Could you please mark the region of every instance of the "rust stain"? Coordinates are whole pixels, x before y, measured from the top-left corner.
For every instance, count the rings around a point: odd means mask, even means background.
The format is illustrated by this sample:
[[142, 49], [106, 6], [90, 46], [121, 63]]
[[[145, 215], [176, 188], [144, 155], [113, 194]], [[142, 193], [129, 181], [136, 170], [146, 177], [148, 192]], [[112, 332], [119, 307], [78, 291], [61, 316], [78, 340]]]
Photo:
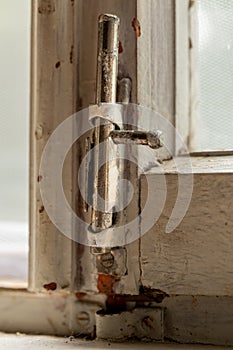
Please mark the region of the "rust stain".
[[38, 175], [37, 180], [37, 182], [41, 182], [42, 178], [42, 176], [40, 175]]
[[119, 312], [127, 310], [127, 301], [123, 295], [110, 295], [107, 297], [106, 304], [106, 309], [107, 313], [119, 313]]
[[115, 283], [120, 280], [116, 277], [111, 275], [99, 274], [98, 277], [98, 281], [97, 286], [100, 293], [103, 293], [107, 295], [106, 306], [106, 312], [111, 314], [112, 313], [118, 313], [121, 311], [126, 310], [127, 303], [126, 305], [127, 300], [124, 295], [118, 295], [114, 294], [114, 290], [113, 290]]
[[74, 49], [74, 45], [71, 45], [70, 54], [70, 63], [72, 64], [73, 63]]
[[76, 292], [75, 294], [77, 298], [78, 300], [79, 298], [79, 300], [84, 298], [87, 294], [86, 293]]
[[43, 213], [45, 209], [44, 206], [41, 206], [39, 210], [40, 215], [42, 213]]
[[132, 26], [136, 34], [136, 36], [137, 38], [141, 36], [141, 28], [139, 20], [136, 18], [135, 17], [132, 21]]
[[116, 281], [116, 279], [115, 277], [111, 275], [99, 274], [98, 276], [97, 287], [100, 293], [103, 293], [109, 295], [114, 293], [113, 288]]
[[52, 283], [44, 284], [43, 286], [46, 290], [51, 291], [53, 291], [57, 289], [57, 284], [54, 282], [50, 282]]
[[71, 1], [71, 5], [73, 8], [74, 4], [74, 0], [70, 0]]
[[38, 9], [39, 14], [50, 14], [54, 12], [55, 12], [55, 2], [50, 0], [40, 0], [39, 4]]
[[123, 42], [119, 41], [118, 49], [118, 53], [121, 54], [123, 52], [123, 48], [122, 43]]
[[61, 63], [59, 60], [55, 65], [55, 67], [56, 69], [60, 67]]

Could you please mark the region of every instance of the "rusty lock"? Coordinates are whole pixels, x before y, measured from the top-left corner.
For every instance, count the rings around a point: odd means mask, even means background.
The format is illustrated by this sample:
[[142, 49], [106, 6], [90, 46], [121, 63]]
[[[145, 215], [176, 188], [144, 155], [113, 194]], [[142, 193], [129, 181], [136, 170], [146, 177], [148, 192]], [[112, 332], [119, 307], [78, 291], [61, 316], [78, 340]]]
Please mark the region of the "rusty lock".
[[[116, 130], [116, 126], [112, 123], [102, 124], [100, 118], [96, 118], [95, 127], [93, 137], [94, 142], [93, 147], [101, 143], [105, 143], [101, 152], [97, 150], [94, 155], [94, 182], [93, 191], [98, 191], [99, 196], [93, 196], [93, 207], [91, 217], [91, 227], [93, 232], [99, 233], [103, 230], [110, 228], [114, 225], [113, 214], [107, 210], [98, 210], [99, 206], [98, 203], [100, 197], [108, 202], [110, 185], [109, 164], [102, 161], [108, 159], [109, 146], [112, 141], [116, 144], [123, 144], [144, 145], [156, 149], [162, 147], [161, 134], [159, 130], [154, 131], [120, 130]], [[117, 16], [109, 14], [103, 14], [99, 16], [98, 29], [98, 43], [97, 68], [96, 104], [107, 103], [116, 103], [117, 85], [118, 63], [119, 28], [120, 20]], [[91, 253], [97, 256], [97, 266], [98, 272], [112, 273], [116, 264], [114, 261], [114, 255], [111, 247], [105, 248], [91, 247]], [[122, 78], [120, 84], [120, 88], [118, 92], [119, 97], [118, 101], [124, 104], [129, 102], [131, 87], [131, 80], [127, 78]], [[122, 272], [126, 270], [126, 266], [119, 268]], [[122, 254], [125, 255], [124, 248], [118, 248], [122, 250]], [[99, 168], [100, 161], [105, 164]], [[123, 259], [125, 264], [127, 259]]]

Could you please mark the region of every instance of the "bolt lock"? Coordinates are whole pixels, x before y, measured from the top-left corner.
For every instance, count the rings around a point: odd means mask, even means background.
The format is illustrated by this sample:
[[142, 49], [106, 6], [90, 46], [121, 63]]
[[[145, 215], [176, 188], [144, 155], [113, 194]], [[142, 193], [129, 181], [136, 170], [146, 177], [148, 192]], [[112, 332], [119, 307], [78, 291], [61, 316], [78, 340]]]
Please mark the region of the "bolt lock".
[[[93, 207], [91, 217], [91, 225], [92, 231], [101, 234], [102, 230], [108, 229], [114, 226], [114, 216], [104, 204], [104, 210], [97, 210], [100, 208], [99, 201], [103, 200], [108, 202], [110, 197], [110, 188], [111, 184], [109, 162], [107, 161], [112, 140], [116, 144], [144, 145], [154, 149], [162, 148], [161, 133], [159, 130], [153, 131], [121, 130], [117, 129], [115, 124], [109, 122], [103, 125], [100, 118], [96, 118], [92, 147], [98, 146], [102, 142], [103, 146], [101, 150], [97, 148], [94, 154], [94, 174], [93, 197]], [[120, 22], [119, 17], [108, 14], [103, 14], [99, 16], [98, 31], [97, 77], [96, 96], [96, 104], [107, 103], [116, 103], [117, 85], [118, 63], [119, 26]], [[111, 248], [92, 248], [91, 253], [97, 256], [97, 266], [99, 271], [110, 271], [114, 270], [115, 263]], [[130, 98], [131, 82], [130, 78], [124, 78], [120, 80], [118, 91], [119, 99], [122, 104], [128, 103]]]

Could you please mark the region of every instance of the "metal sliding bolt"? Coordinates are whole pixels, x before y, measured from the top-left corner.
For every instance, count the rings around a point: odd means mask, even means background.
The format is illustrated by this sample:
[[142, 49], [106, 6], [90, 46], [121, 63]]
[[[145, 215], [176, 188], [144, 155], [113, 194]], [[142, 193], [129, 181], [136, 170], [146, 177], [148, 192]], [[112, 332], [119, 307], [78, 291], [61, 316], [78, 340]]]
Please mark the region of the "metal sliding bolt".
[[130, 144], [145, 145], [151, 147], [149, 148], [157, 149], [161, 148], [163, 146], [161, 138], [162, 134], [162, 132], [158, 130], [154, 131], [144, 132], [146, 131], [124, 130], [112, 130], [109, 135], [112, 139], [115, 144]]
[[[118, 59], [118, 46], [119, 18], [113, 15], [104, 14], [99, 17], [98, 38], [97, 74], [96, 104], [105, 103], [116, 103]], [[98, 192], [100, 197], [107, 201], [109, 196], [109, 187], [110, 181], [109, 176], [108, 153], [109, 151], [108, 142], [106, 142], [103, 150], [95, 153], [95, 168], [94, 193]], [[107, 209], [102, 211], [94, 210], [92, 212], [92, 229], [97, 232], [112, 226], [112, 213], [109, 213]], [[97, 119], [94, 135], [95, 146], [109, 139], [109, 134], [114, 128], [113, 124], [101, 125], [100, 121]], [[95, 208], [99, 208], [98, 201], [98, 197], [94, 195], [93, 202]], [[103, 166], [99, 167], [99, 162], [102, 162]]]

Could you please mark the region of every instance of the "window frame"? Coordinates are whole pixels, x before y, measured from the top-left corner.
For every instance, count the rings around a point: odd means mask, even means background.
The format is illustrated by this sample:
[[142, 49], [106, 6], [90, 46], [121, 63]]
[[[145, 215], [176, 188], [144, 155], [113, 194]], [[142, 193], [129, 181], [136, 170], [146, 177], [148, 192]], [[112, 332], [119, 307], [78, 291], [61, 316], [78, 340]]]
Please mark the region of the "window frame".
[[[28, 290], [13, 290], [1, 289], [0, 323], [2, 331], [66, 335], [70, 333], [86, 335], [94, 333], [95, 313], [99, 308], [104, 308], [106, 296], [96, 290], [96, 275], [92, 274], [93, 262], [87, 249], [80, 260], [80, 246], [75, 245], [56, 230], [43, 210], [39, 188], [40, 177], [39, 170], [41, 155], [48, 138], [59, 123], [80, 108], [92, 103], [94, 92], [94, 78], [82, 82], [82, 101], [80, 101], [80, 81], [76, 80], [81, 68], [89, 69], [79, 54], [80, 42], [78, 35], [82, 35], [81, 20], [83, 6], [88, 6], [87, 0], [61, 2], [60, 0], [34, 0], [32, 4], [31, 80], [31, 132], [30, 181], [30, 239], [29, 286]], [[189, 45], [190, 13], [195, 5], [195, 0], [146, 0], [147, 7], [144, 0], [133, 0], [130, 16], [140, 19], [142, 35], [138, 38], [134, 35], [134, 60], [130, 62], [130, 76], [133, 82], [132, 101], [154, 108], [174, 124], [187, 143], [189, 143], [190, 125], [190, 77], [189, 64], [190, 54]], [[195, 317], [187, 324], [193, 300], [192, 296], [174, 295], [161, 306], [170, 310], [165, 321], [165, 337], [170, 340], [221, 344], [233, 344], [231, 330], [222, 331], [212, 327], [215, 320], [219, 326], [226, 318], [221, 314], [222, 304], [216, 304], [215, 296], [204, 297], [200, 296], [195, 297], [198, 306], [195, 310]], [[140, 241], [126, 248], [129, 258], [137, 255], [128, 266], [130, 273], [122, 282], [121, 293], [138, 294], [141, 275]], [[112, 6], [121, 13], [124, 1], [117, 2], [113, 0], [104, 1], [96, 0], [94, 6], [90, 7], [92, 14], [101, 10]], [[72, 194], [75, 170], [75, 153], [70, 156], [69, 162], [73, 164], [73, 169], [68, 170], [65, 188], [72, 203], [75, 199]], [[77, 291], [77, 279], [79, 275], [77, 264], [87, 272], [87, 276], [84, 290], [89, 290], [91, 294], [85, 294], [82, 289]], [[198, 332], [191, 334], [192, 328], [197, 326], [203, 316], [203, 312], [212, 309], [216, 317], [198, 325]], [[122, 58], [121, 63], [124, 74], [128, 74], [124, 67], [133, 55], [129, 53]], [[231, 295], [221, 299], [230, 311], [233, 307]], [[45, 290], [44, 285], [57, 282], [57, 289], [53, 291]], [[156, 51], [151, 53], [151, 38], [155, 39]], [[165, 152], [157, 155], [163, 160], [169, 157]], [[131, 31], [124, 40], [132, 39]], [[153, 75], [153, 88], [151, 90], [151, 79]], [[177, 149], [176, 155], [184, 151]], [[25, 322], [20, 319], [23, 313]], [[65, 27], [58, 23], [66, 23]], [[222, 316], [216, 321], [219, 314]]]

